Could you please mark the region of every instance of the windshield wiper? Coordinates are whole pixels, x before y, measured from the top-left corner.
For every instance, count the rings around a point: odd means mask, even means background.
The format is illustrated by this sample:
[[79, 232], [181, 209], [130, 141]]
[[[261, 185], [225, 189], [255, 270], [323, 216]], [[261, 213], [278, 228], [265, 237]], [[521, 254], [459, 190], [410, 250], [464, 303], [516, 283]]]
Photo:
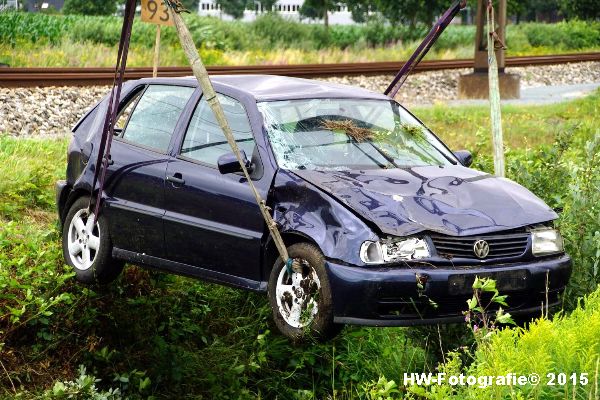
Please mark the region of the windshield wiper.
[[[380, 154], [385, 158], [387, 162], [393, 166], [393, 167], [398, 168], [398, 166], [395, 162], [394, 158], [388, 154], [383, 150], [377, 147], [373, 142], [369, 140], [368, 143]], [[382, 167], [388, 169], [389, 165]]]

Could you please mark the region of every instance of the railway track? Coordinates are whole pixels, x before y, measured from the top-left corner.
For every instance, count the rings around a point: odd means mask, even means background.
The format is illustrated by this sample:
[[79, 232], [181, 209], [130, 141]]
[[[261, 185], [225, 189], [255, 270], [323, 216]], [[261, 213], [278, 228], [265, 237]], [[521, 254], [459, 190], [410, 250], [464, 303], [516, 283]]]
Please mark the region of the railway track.
[[[213, 66], [207, 68], [212, 75], [234, 74], [267, 74], [309, 78], [318, 77], [353, 75], [371, 75], [394, 74], [402, 67], [403, 62], [373, 62], [366, 63], [320, 64], [286, 65], [221, 66]], [[20, 68], [0, 67], [0, 87], [62, 86], [85, 86], [111, 84], [113, 77], [113, 69], [109, 67], [105, 68]], [[541, 56], [506, 57], [506, 67], [560, 64], [590, 61], [600, 61], [600, 52]], [[473, 68], [473, 59], [460, 59], [458, 60], [435, 60], [423, 61], [415, 67], [416, 72], [465, 68]], [[191, 69], [187, 67], [161, 67], [159, 71], [159, 77], [174, 77], [191, 75]], [[137, 79], [152, 76], [152, 68], [148, 67], [141, 68], [127, 68], [126, 79]]]

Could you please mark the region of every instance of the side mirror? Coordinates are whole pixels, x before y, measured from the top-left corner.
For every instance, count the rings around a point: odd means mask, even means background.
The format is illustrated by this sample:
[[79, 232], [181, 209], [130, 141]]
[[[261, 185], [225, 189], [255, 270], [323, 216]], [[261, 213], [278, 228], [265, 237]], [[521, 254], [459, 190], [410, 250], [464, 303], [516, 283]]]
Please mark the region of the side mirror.
[[[217, 163], [219, 172], [222, 174], [228, 174], [233, 173], [242, 172], [242, 169], [238, 160], [234, 153], [230, 152], [222, 155], [219, 157]], [[240, 152], [245, 165], [249, 172], [252, 172], [251, 163], [247, 158], [246, 153], [240, 149]]]
[[473, 159], [471, 152], [470, 152], [466, 150], [458, 150], [460, 151], [456, 151], [453, 153], [455, 156], [463, 166], [468, 167], [472, 165]]

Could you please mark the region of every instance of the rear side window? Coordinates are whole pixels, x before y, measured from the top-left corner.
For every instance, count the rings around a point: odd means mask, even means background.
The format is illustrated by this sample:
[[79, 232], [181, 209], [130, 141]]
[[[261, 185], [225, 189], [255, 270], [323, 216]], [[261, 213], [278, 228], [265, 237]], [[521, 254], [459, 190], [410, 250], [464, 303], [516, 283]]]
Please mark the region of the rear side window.
[[[232, 151], [222, 130], [218, 124], [208, 103], [202, 98], [198, 105], [190, 122], [181, 150], [181, 155], [213, 166], [217, 166], [217, 161], [220, 156]], [[218, 98], [223, 108], [227, 120], [240, 149], [244, 150], [249, 158], [252, 154], [255, 144], [247, 114], [242, 104], [233, 98], [219, 94]]]
[[150, 85], [144, 92], [142, 96], [130, 117], [122, 137], [127, 141], [157, 150], [163, 152], [167, 150], [172, 135], [176, 124], [184, 107], [195, 89], [189, 87], [158, 85]]
[[139, 90], [138, 92], [134, 94], [132, 98], [129, 100], [125, 106], [120, 112], [117, 117], [117, 121], [114, 125], [115, 134], [122, 134], [132, 112], [138, 100], [144, 92], [143, 90]]

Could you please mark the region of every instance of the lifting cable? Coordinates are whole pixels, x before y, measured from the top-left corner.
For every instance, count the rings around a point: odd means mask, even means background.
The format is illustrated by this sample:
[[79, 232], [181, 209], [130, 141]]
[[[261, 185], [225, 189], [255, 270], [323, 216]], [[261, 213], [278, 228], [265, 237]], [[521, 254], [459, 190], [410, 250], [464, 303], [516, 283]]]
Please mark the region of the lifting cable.
[[118, 54], [110, 97], [106, 113], [99, 147], [96, 161], [92, 186], [92, 194], [98, 183], [97, 193], [94, 203], [92, 200], [94, 196], [90, 196], [90, 202], [88, 206], [88, 214], [94, 205], [94, 225], [96, 224], [100, 210], [100, 205], [102, 197], [107, 170], [111, 160], [110, 152], [112, 141], [114, 134], [114, 126], [119, 106], [121, 90], [125, 72], [130, 40], [136, 5], [136, 0], [127, 0], [124, 14], [124, 18], [118, 50]]
[[409, 75], [416, 66], [425, 56], [436, 41], [453, 19], [461, 10], [465, 8], [467, 4], [467, 0], [456, 0], [452, 5], [442, 16], [436, 23], [422, 42], [409, 59], [403, 66], [384, 93], [393, 99]]

